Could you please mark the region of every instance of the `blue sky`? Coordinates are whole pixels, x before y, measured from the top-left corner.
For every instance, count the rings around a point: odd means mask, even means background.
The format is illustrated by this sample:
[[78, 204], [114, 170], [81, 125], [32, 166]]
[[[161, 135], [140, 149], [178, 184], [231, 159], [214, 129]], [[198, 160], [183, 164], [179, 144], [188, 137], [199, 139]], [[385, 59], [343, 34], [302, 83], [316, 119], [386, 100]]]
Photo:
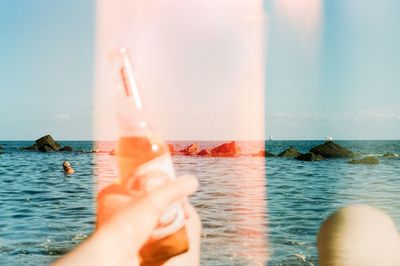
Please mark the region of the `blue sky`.
[[[267, 26], [266, 110], [267, 132], [278, 139], [321, 139], [330, 134], [336, 139], [399, 139], [400, 125], [400, 50], [400, 15], [400, 2], [395, 0], [347, 0], [322, 1], [319, 9], [310, 9], [306, 6], [296, 6], [301, 10], [293, 11], [290, 6], [280, 5], [284, 0], [266, 0]], [[50, 132], [57, 139], [92, 139], [92, 99], [95, 25], [95, 10], [94, 1], [84, 0], [0, 0], [0, 121], [1, 125], [0, 139], [32, 140]], [[319, 0], [309, 0], [315, 4]]]
[[92, 86], [94, 42], [94, 1], [86, 0], [0, 0], [0, 121], [1, 125], [0, 140], [32, 140], [49, 133], [57, 139], [91, 139], [92, 116], [91, 112], [92, 100]]
[[[323, 1], [321, 7], [320, 18], [314, 19], [318, 25], [314, 29], [304, 30], [305, 25], [313, 14], [309, 9], [299, 12], [298, 19], [294, 21], [282, 16], [277, 1], [267, 1], [267, 10], [269, 17], [268, 54], [267, 63], [267, 132], [278, 139], [320, 139], [327, 135], [331, 135], [336, 139], [400, 139], [400, 76], [398, 72], [400, 68], [400, 31], [398, 27], [400, 23], [400, 2], [393, 0], [351, 0]], [[308, 2], [319, 2], [312, 0]]]

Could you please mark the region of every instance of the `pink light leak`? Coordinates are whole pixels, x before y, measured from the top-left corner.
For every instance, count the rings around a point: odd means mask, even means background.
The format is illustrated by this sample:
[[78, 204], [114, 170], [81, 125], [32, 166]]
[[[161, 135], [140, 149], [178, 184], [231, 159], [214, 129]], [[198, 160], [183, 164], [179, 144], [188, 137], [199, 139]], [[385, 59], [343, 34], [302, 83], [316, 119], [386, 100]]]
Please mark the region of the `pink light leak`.
[[[95, 140], [116, 140], [118, 136], [110, 78], [112, 69], [109, 65], [108, 58], [109, 52], [117, 48], [124, 47], [129, 48], [140, 90], [144, 96], [145, 107], [149, 111], [151, 120], [163, 138], [169, 140], [265, 140], [265, 45], [264, 41], [265, 19], [261, 0], [221, 0], [217, 1], [193, 0], [145, 0], [98, 0], [97, 6], [96, 90], [95, 94], [94, 127]], [[265, 171], [259, 171], [255, 174], [251, 170], [247, 173], [238, 174], [237, 190], [243, 192], [238, 199], [238, 208], [233, 211], [232, 223], [238, 223], [238, 238], [244, 241], [251, 239], [250, 243], [243, 243], [243, 253], [251, 264], [267, 258], [266, 217], [261, 215], [266, 211], [266, 191]], [[99, 178], [99, 186], [110, 181], [101, 177], [111, 175], [100, 171], [107, 169], [114, 175], [118, 175], [114, 159], [101, 156], [96, 160], [95, 173]], [[245, 228], [241, 226], [249, 219], [253, 221], [255, 228]], [[243, 163], [248, 164], [248, 169], [252, 169], [252, 158], [244, 158]], [[265, 149], [261, 141], [255, 148], [255, 152]], [[244, 208], [248, 208], [245, 213], [240, 210]]]
[[302, 38], [307, 40], [319, 38], [319, 33], [321, 29], [322, 23], [322, 11], [323, 5], [321, 0], [274, 0], [274, 4], [276, 8], [279, 13], [279, 16], [292, 26]]
[[[96, 90], [95, 95], [95, 139], [116, 139], [116, 132], [109, 87], [110, 67], [106, 57], [110, 50], [123, 46], [130, 49], [137, 78], [145, 99], [145, 103], [150, 109], [152, 121], [165, 139], [226, 139], [264, 139], [265, 130], [264, 97], [264, 52], [265, 48], [264, 37], [265, 23], [261, 0], [238, 1], [226, 0], [215, 1], [185, 0], [153, 1], [123, 0], [99, 0], [97, 7]], [[203, 127], [207, 120], [207, 128]]]

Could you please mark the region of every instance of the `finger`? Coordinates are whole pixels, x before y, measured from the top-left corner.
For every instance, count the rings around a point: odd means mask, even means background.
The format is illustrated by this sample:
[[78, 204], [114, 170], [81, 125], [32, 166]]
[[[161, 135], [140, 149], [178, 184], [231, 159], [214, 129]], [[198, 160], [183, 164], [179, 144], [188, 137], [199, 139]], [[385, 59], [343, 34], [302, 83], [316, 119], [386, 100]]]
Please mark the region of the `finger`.
[[161, 215], [165, 209], [173, 203], [183, 198], [192, 194], [197, 190], [198, 186], [198, 181], [195, 177], [190, 175], [186, 175], [181, 177], [176, 180], [166, 184], [148, 193], [143, 199], [148, 202], [148, 206], [153, 209], [153, 210], [157, 215]]

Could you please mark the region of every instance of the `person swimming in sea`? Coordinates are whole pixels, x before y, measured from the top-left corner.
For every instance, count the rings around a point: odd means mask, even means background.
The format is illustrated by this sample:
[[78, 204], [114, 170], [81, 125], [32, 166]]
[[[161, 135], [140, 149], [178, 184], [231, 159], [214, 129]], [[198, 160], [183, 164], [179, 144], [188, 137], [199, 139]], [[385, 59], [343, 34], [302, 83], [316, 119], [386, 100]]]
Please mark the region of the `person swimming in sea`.
[[67, 174], [73, 174], [75, 172], [71, 165], [68, 161], [64, 161], [63, 164], [64, 173]]

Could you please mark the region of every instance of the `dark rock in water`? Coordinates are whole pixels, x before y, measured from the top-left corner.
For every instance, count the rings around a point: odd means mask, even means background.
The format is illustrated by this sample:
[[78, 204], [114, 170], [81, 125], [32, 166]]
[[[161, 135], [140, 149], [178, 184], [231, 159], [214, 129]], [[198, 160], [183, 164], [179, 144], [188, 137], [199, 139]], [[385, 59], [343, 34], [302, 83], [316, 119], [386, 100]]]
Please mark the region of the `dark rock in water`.
[[194, 155], [198, 153], [199, 153], [200, 150], [198, 144], [194, 143], [181, 150], [179, 152], [185, 155]]
[[41, 146], [39, 149], [39, 151], [46, 152], [53, 152], [57, 151], [55, 150], [51, 147], [47, 145], [43, 145], [45, 146]]
[[311, 149], [310, 152], [312, 152], [317, 155], [319, 155], [325, 158], [349, 158], [354, 157], [354, 153], [351, 151], [331, 141], [328, 141], [323, 144], [317, 146]]
[[258, 153], [255, 153], [249, 154], [253, 157], [275, 157], [275, 155], [265, 150], [261, 150], [263, 151], [259, 151]]
[[115, 150], [115, 149], [110, 150], [112, 151], [108, 150], [104, 150], [96, 149], [95, 150], [85, 151], [79, 151], [77, 152], [88, 153], [98, 153], [103, 154], [116, 155]]
[[365, 164], [372, 165], [379, 164], [379, 160], [376, 158], [372, 156], [368, 156], [360, 159], [355, 159], [348, 162], [350, 164]]
[[65, 146], [61, 148], [60, 147], [59, 151], [65, 151], [72, 152], [73, 150], [71, 146]]
[[172, 155], [176, 154], [176, 152], [175, 148], [173, 144], [168, 144], [169, 151], [171, 155]]
[[303, 154], [295, 158], [296, 160], [305, 161], [320, 161], [325, 159], [325, 158], [319, 155], [317, 155], [311, 152], [308, 153], [304, 154]]
[[72, 147], [70, 146], [65, 146], [61, 148], [61, 146], [56, 142], [54, 140], [50, 135], [46, 135], [36, 140], [34, 145], [27, 147], [20, 148], [23, 150], [48, 152], [61, 151], [73, 151]]
[[383, 157], [388, 158], [393, 158], [391, 159], [395, 158], [399, 158], [399, 155], [394, 153], [385, 153], [383, 156]]
[[203, 149], [198, 153], [196, 154], [199, 156], [211, 156], [212, 154], [210, 149]]
[[231, 142], [220, 145], [212, 149], [211, 148], [211, 152], [212, 156], [217, 157], [235, 157], [239, 155], [240, 153], [240, 149], [236, 142], [235, 141], [231, 141]]
[[32, 146], [20, 148], [23, 150], [38, 151], [39, 149], [37, 145], [38, 144], [33, 144]]
[[54, 151], [58, 151], [60, 149], [60, 145], [54, 141], [54, 139], [49, 135], [47, 135], [40, 138], [35, 141], [38, 147], [39, 151], [48, 152]]
[[278, 155], [279, 157], [290, 158], [295, 158], [303, 154], [301, 154], [301, 153], [294, 148], [292, 147], [291, 147], [286, 150], [282, 152]]

